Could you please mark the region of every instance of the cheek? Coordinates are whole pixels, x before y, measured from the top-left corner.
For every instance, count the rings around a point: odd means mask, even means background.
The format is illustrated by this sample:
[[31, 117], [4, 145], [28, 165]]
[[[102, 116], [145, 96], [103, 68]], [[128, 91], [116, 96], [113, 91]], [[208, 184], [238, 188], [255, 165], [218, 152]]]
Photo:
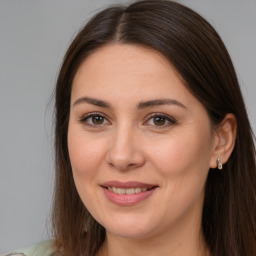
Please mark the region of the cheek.
[[[196, 211], [200, 211], [202, 202], [204, 195], [204, 188], [209, 168], [209, 165], [211, 150], [208, 136], [204, 136], [196, 133], [186, 135], [184, 133], [179, 136], [177, 134], [171, 139], [159, 146], [159, 150], [154, 150], [152, 160], [156, 169], [161, 177], [163, 192], [163, 201], [169, 206], [164, 209], [166, 215], [174, 217], [172, 219], [178, 218], [195, 207], [198, 207]], [[161, 209], [161, 205], [159, 205], [157, 209]]]
[[[152, 151], [149, 153], [151, 156], [151, 160], [162, 175], [172, 180], [176, 179], [188, 183], [192, 180], [195, 182], [205, 180], [209, 169], [209, 164], [211, 157], [212, 152], [211, 145], [211, 137], [207, 128], [207, 131], [203, 131], [197, 128], [195, 128], [185, 132], [185, 131], [178, 132], [172, 136], [162, 141], [157, 141], [154, 148], [151, 147]], [[169, 180], [167, 178], [166, 182]]]
[[[86, 137], [84, 132], [79, 131], [76, 127], [70, 127], [68, 133], [68, 147], [71, 164], [73, 175], [74, 180], [76, 188], [80, 197], [87, 209], [94, 209], [94, 203], [98, 201], [94, 191], [94, 189], [98, 186], [96, 178], [98, 174], [96, 170], [100, 169], [101, 160], [103, 156], [102, 152], [103, 152], [102, 146], [100, 145], [94, 140]], [[90, 200], [90, 198], [94, 198], [96, 200]]]
[[76, 129], [71, 127], [68, 133], [68, 149], [74, 178], [86, 178], [86, 180], [90, 180], [89, 178], [94, 176], [96, 174], [93, 170], [97, 169], [100, 164], [100, 160], [103, 156], [103, 152], [102, 147], [97, 141], [86, 137], [84, 133], [81, 134], [81, 131], [76, 131]]

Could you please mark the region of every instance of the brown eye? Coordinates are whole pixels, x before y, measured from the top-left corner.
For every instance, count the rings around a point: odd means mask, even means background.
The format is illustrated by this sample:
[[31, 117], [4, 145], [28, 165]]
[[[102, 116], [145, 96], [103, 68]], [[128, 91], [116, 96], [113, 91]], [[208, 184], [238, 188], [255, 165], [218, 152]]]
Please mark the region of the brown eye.
[[97, 127], [101, 127], [103, 125], [107, 125], [111, 124], [109, 122], [103, 115], [95, 113], [91, 113], [93, 114], [89, 114], [82, 118], [80, 121], [85, 125], [97, 128]]
[[153, 120], [154, 124], [157, 126], [161, 126], [165, 125], [167, 121], [165, 117], [157, 116], [158, 117], [154, 117]]
[[148, 125], [155, 127], [162, 128], [170, 126], [176, 123], [176, 121], [172, 118], [166, 115], [162, 114], [155, 114], [151, 116], [146, 123]]
[[104, 123], [104, 120], [105, 118], [101, 116], [95, 116], [97, 115], [91, 117], [92, 123], [96, 125], [100, 125]]

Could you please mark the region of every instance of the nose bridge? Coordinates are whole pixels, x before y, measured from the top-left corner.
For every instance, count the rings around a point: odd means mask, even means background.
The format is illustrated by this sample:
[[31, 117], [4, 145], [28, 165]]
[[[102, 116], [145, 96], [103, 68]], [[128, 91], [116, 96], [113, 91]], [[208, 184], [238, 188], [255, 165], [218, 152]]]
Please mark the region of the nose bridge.
[[115, 129], [112, 136], [109, 149], [107, 155], [107, 162], [114, 167], [119, 170], [123, 171], [140, 166], [144, 163], [143, 153], [140, 148], [136, 141], [137, 130], [130, 124], [123, 122], [118, 125]]

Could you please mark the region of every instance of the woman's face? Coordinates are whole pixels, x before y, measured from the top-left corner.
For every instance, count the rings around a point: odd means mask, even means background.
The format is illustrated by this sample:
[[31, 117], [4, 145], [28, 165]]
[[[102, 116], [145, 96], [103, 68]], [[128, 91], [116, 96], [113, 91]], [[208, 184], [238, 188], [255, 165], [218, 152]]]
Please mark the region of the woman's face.
[[124, 237], [143, 238], [175, 231], [195, 225], [200, 229], [201, 218], [204, 193], [204, 186], [212, 157], [214, 140], [209, 118], [205, 109], [202, 105], [185, 87], [174, 69], [164, 57], [156, 51], [139, 46], [114, 44], [103, 47], [89, 56], [80, 67], [74, 79], [71, 96], [70, 116], [68, 134], [68, 146], [75, 183], [79, 194], [85, 206], [96, 220], [106, 228], [108, 234], [116, 235]]

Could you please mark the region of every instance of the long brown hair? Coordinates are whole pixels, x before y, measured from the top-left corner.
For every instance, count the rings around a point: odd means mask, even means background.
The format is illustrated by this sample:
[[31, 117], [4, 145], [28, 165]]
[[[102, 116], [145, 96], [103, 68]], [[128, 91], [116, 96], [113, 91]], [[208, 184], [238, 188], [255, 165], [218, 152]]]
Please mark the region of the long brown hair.
[[70, 46], [65, 56], [59, 75], [56, 87], [56, 118], [55, 135], [56, 157], [56, 175], [55, 198], [53, 212], [53, 225], [56, 244], [61, 250], [63, 255], [84, 255], [93, 256], [105, 240], [105, 229], [94, 220], [81, 201], [75, 187], [68, 154], [67, 135], [69, 118], [70, 98], [73, 78], [78, 68], [88, 55], [95, 51], [101, 46], [112, 43], [129, 44], [136, 44], [152, 48], [163, 54], [172, 64], [181, 76], [187, 88], [205, 107], [214, 126], [219, 124], [227, 113], [233, 113], [236, 117], [238, 123], [236, 145], [228, 162], [222, 172], [210, 168], [206, 184], [205, 198], [202, 217], [202, 227], [205, 239], [212, 256], [251, 256], [256, 255], [256, 170], [254, 137], [248, 119], [245, 107], [234, 68], [229, 55], [221, 39], [212, 26], [199, 15], [192, 10], [180, 4], [170, 1], [149, 0], [136, 2], [128, 6], [119, 6], [107, 8], [96, 15], [78, 34]]

